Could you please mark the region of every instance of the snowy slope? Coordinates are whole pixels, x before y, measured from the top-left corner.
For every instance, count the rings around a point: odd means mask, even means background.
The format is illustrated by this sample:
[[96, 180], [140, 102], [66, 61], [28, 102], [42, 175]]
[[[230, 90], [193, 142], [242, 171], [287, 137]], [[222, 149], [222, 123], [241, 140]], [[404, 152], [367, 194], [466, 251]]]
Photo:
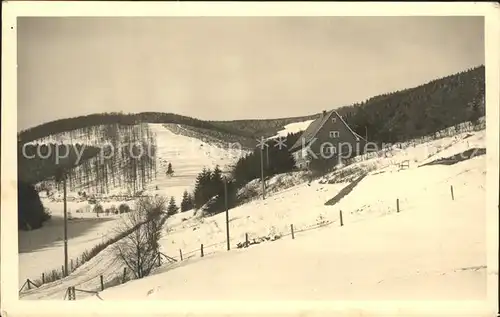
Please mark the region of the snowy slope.
[[[484, 158], [478, 158], [454, 167], [448, 173], [441, 171], [441, 176], [456, 175], [448, 180], [461, 186], [461, 192], [454, 202], [448, 195], [448, 183], [439, 186], [439, 182], [425, 182], [431, 185], [418, 191], [419, 196], [403, 207], [400, 213], [393, 212], [379, 213], [385, 217], [366, 218], [361, 222], [353, 221], [356, 216], [347, 214], [343, 228], [336, 225], [305, 233], [297, 233], [294, 241], [290, 237], [242, 250], [226, 252], [190, 263], [186, 262], [181, 267], [109, 289], [99, 293], [102, 300], [152, 299], [156, 300], [410, 300], [483, 300], [486, 296], [485, 214], [484, 209]], [[313, 213], [326, 208], [333, 219], [338, 208], [329, 208], [311, 205], [309, 212]], [[422, 175], [437, 174], [438, 170], [421, 170]], [[343, 207], [346, 211], [354, 202], [345, 202]], [[367, 191], [359, 188], [360, 193], [353, 197], [358, 197]], [[410, 175], [406, 175], [408, 180], [418, 182]]]
[[[29, 278], [32, 280], [41, 279], [41, 274], [54, 269], [61, 270], [61, 266], [64, 262], [63, 239], [63, 216], [62, 215], [53, 215], [51, 220], [47, 221], [42, 228], [36, 230], [19, 233], [19, 287]], [[71, 216], [77, 218], [68, 221], [68, 254], [69, 258], [76, 267], [76, 259], [81, 256], [85, 250], [89, 250], [97, 244], [102, 242], [112, 237], [116, 234], [115, 228], [120, 215], [113, 215], [107, 216], [101, 215], [98, 219], [94, 213], [78, 214], [72, 212]], [[44, 202], [46, 206], [49, 203]]]
[[[156, 179], [148, 185], [145, 195], [153, 195], [157, 194], [168, 197], [173, 196], [179, 205], [184, 190], [192, 190], [194, 185], [196, 176], [204, 167], [213, 168], [218, 164], [222, 170], [227, 169], [227, 165], [235, 162], [243, 154], [236, 149], [232, 151], [192, 138], [172, 133], [161, 124], [149, 124], [149, 129], [156, 134], [158, 175]], [[20, 251], [19, 258], [19, 287], [29, 278], [33, 280], [41, 278], [41, 273], [54, 269], [61, 270], [61, 266], [64, 262], [63, 243], [63, 202], [45, 199], [42, 191], [42, 203], [49, 208], [53, 216], [51, 220], [47, 221], [42, 228], [30, 232], [20, 231], [19, 236]], [[90, 206], [87, 201], [82, 201], [75, 192], [68, 192], [68, 197], [72, 197], [67, 204], [69, 213], [74, 217], [86, 219], [78, 219], [69, 222], [68, 229], [69, 236], [68, 249], [70, 259], [75, 259], [83, 253], [102, 241], [115, 235], [118, 216], [103, 217], [97, 218], [94, 213], [76, 213], [76, 209], [89, 210]], [[51, 136], [32, 143], [67, 142], [89, 144], [96, 144], [93, 138], [89, 138], [73, 133], [65, 133], [60, 135]], [[118, 188], [113, 188], [107, 198], [100, 198], [101, 204], [105, 209], [113, 205], [117, 207], [124, 202], [133, 207], [134, 201], [130, 201], [125, 197], [109, 198], [113, 195], [127, 195], [125, 190]], [[166, 176], [167, 162], [172, 163], [175, 174], [171, 177]], [[56, 192], [54, 196], [61, 199], [63, 192]]]
[[[150, 183], [148, 187], [148, 192], [168, 196], [173, 196], [180, 202], [184, 190], [192, 190], [194, 187], [196, 176], [205, 167], [213, 169], [218, 164], [223, 171], [229, 170], [229, 165], [234, 163], [242, 156], [247, 153], [236, 149], [231, 150], [213, 145], [194, 138], [173, 133], [161, 124], [149, 124], [151, 131], [156, 134], [158, 151], [157, 155], [159, 160], [157, 179]], [[175, 174], [171, 177], [166, 176], [168, 163], [172, 164]], [[155, 190], [157, 185], [160, 190]]]
[[[171, 256], [177, 256], [179, 248], [184, 252], [184, 259], [194, 257], [181, 263], [182, 267], [104, 291], [101, 297], [111, 299], [118, 297], [123, 298], [197, 299], [203, 296], [207, 299], [224, 299], [269, 296], [273, 299], [292, 298], [312, 299], [321, 297], [362, 299], [369, 295], [389, 298], [411, 296], [443, 296], [454, 299], [466, 296], [483, 297], [485, 285], [484, 271], [480, 268], [486, 264], [484, 213], [486, 163], [484, 155], [450, 166], [439, 165], [420, 167], [414, 163], [406, 170], [383, 168], [391, 158], [375, 160], [377, 170], [372, 172], [335, 206], [324, 206], [325, 202], [337, 194], [346, 184], [301, 184], [273, 194], [265, 200], [255, 200], [230, 211], [230, 228], [232, 248], [248, 234], [250, 239], [268, 235], [289, 234], [276, 242], [266, 242], [246, 250], [225, 252], [225, 215], [221, 214], [207, 218], [200, 218], [189, 212], [179, 214], [168, 220], [166, 225], [168, 233], [161, 241], [162, 251]], [[62, 281], [25, 294], [21, 298], [62, 299], [67, 287], [77, 285], [81, 289], [97, 289], [99, 285], [98, 275], [103, 274], [108, 279], [120, 274], [124, 265], [113, 261], [109, 248]], [[446, 150], [453, 154], [463, 151], [463, 143], [475, 140], [477, 146], [484, 146], [484, 132], [477, 132], [473, 137], [452, 144]], [[423, 294], [427, 283], [434, 285], [435, 293]], [[296, 237], [295, 241], [290, 241], [290, 224], [294, 225]], [[412, 153], [417, 161], [426, 160], [428, 155]], [[326, 222], [331, 224], [323, 229], [306, 230]], [[206, 258], [199, 259], [199, 249], [203, 242]], [[343, 211], [344, 226], [339, 228], [339, 210]], [[451, 200], [450, 189], [451, 184], [454, 188], [455, 201]], [[151, 289], [158, 289], [157, 295], [146, 296]], [[400, 213], [396, 213], [396, 199], [399, 199]], [[309, 276], [317, 290], [310, 289]], [[478, 271], [460, 268], [476, 267]], [[253, 274], [257, 268], [262, 276]], [[445, 290], [440, 285], [451, 287]], [[387, 289], [385, 293], [378, 290]]]
[[267, 139], [271, 139], [281, 137], [285, 137], [290, 133], [295, 133], [303, 131], [305, 131], [307, 128], [314, 120], [307, 120], [305, 121], [292, 123], [284, 126], [282, 130], [278, 131], [276, 135], [269, 138]]

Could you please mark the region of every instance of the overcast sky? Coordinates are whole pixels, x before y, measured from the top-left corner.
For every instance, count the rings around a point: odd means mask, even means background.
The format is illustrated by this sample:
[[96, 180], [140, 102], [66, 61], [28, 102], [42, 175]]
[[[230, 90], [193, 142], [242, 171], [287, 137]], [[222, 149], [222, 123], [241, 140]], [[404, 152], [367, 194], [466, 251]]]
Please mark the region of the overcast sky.
[[171, 112], [211, 120], [270, 118], [306, 115], [364, 100], [374, 95], [415, 86], [484, 63], [484, 25], [481, 17], [198, 17], [118, 18], [20, 18], [18, 26], [18, 131], [52, 120], [86, 114], [115, 111], [132, 112], [152, 111]]

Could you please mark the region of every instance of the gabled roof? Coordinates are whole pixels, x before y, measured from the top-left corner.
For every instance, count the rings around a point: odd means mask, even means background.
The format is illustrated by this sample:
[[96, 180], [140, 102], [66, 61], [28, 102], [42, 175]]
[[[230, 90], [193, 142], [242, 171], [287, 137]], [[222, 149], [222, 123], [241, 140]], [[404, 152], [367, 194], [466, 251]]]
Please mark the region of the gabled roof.
[[311, 123], [301, 136], [290, 149], [289, 152], [293, 152], [296, 150], [300, 149], [303, 144], [307, 145], [312, 141], [320, 130], [334, 113], [348, 129], [358, 140], [360, 139], [365, 140], [363, 138], [353, 131], [340, 115], [333, 109], [324, 115], [322, 115]]
[[312, 141], [312, 140], [323, 126], [326, 122], [331, 116], [333, 112], [332, 110], [325, 115], [322, 115], [311, 123], [303, 133], [300, 138], [296, 141], [289, 151], [293, 151], [300, 148], [304, 142], [305, 145]]

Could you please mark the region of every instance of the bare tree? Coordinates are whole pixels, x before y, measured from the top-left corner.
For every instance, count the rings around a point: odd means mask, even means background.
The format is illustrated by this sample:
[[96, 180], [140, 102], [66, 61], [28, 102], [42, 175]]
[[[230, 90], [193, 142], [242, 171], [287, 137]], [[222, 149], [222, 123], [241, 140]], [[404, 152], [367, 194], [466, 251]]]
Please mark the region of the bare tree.
[[130, 270], [134, 274], [135, 278], [141, 278], [149, 275], [157, 262], [159, 255], [159, 243], [165, 219], [166, 200], [162, 197], [143, 197], [136, 202], [135, 210], [126, 214], [123, 219], [123, 226], [120, 228], [121, 232], [131, 232], [115, 244], [115, 248], [114, 253], [118, 260], [124, 263]]

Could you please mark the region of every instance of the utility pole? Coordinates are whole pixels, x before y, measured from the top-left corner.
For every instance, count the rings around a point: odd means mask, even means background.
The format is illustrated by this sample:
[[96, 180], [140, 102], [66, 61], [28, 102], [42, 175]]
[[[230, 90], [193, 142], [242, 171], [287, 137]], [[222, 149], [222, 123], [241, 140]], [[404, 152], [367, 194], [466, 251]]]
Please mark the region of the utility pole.
[[269, 167], [269, 154], [268, 149], [270, 148], [266, 146], [266, 168], [268, 171]]
[[264, 176], [263, 159], [263, 153], [264, 151], [262, 146], [261, 151], [261, 170], [262, 188], [262, 198], [264, 201], [265, 197], [265, 189]]
[[66, 174], [64, 171], [62, 175], [63, 179], [63, 199], [64, 221], [64, 272], [65, 276], [68, 276], [68, 246], [67, 225], [67, 191]]
[[228, 252], [230, 249], [230, 243], [229, 224], [228, 205], [228, 198], [227, 183], [227, 179], [228, 178], [224, 177], [224, 188], [225, 206], [226, 225], [226, 230], [227, 248]]

